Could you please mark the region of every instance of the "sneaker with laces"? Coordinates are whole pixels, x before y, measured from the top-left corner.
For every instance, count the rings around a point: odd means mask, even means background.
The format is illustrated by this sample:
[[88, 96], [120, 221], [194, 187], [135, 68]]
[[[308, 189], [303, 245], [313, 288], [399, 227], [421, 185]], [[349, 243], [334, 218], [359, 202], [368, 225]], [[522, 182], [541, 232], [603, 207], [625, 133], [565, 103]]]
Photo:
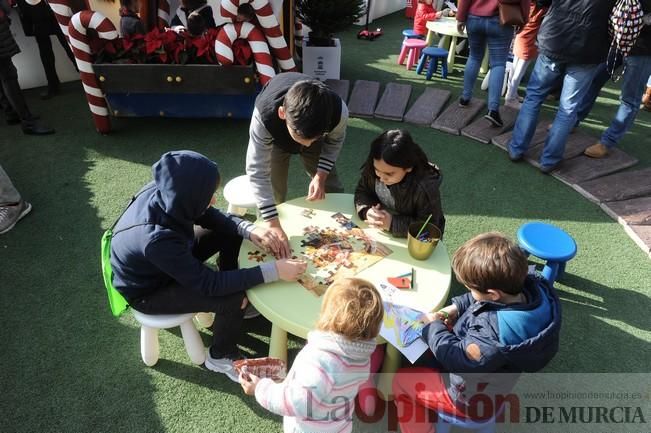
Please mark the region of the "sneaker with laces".
[[6, 206], [0, 206], [0, 234], [4, 234], [12, 229], [18, 221], [28, 214], [32, 209], [31, 204], [23, 200], [21, 200], [18, 204]]
[[500, 115], [498, 111], [494, 110], [489, 110], [487, 114], [483, 117], [490, 122], [493, 127], [501, 127], [503, 126], [503, 122]]
[[233, 360], [241, 359], [245, 358], [240, 354], [234, 354], [225, 356], [222, 358], [213, 358], [209, 350], [204, 364], [206, 368], [212, 371], [225, 374], [228, 378], [234, 382], [239, 383], [239, 376], [233, 364]]

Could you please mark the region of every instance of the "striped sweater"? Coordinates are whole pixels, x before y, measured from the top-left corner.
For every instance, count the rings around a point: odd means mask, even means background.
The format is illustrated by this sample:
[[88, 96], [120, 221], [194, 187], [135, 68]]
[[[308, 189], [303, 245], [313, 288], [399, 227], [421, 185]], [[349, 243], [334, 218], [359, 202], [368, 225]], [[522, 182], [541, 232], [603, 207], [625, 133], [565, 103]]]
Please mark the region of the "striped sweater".
[[256, 388], [255, 396], [260, 405], [272, 412], [284, 416], [284, 433], [307, 432], [311, 433], [346, 432], [352, 431], [352, 418], [354, 410], [354, 400], [359, 388], [369, 377], [370, 357], [376, 345], [375, 340], [363, 341], [350, 341], [337, 334], [313, 331], [308, 336], [307, 344], [298, 354], [285, 380], [281, 383], [276, 383], [269, 379], [261, 379]]

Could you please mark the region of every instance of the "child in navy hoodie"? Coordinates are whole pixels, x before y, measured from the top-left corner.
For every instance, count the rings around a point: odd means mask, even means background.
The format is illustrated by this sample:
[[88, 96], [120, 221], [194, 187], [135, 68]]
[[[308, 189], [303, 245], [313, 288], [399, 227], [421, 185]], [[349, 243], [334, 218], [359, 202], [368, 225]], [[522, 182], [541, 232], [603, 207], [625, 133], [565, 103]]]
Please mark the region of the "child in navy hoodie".
[[[493, 416], [502, 409], [494, 407], [492, 411], [482, 407], [475, 395], [490, 396], [509, 394], [520, 372], [534, 372], [541, 369], [551, 360], [558, 350], [561, 315], [559, 299], [554, 288], [543, 279], [528, 274], [527, 258], [519, 247], [499, 233], [492, 232], [479, 235], [463, 244], [454, 254], [452, 267], [458, 281], [468, 288], [469, 293], [453, 298], [452, 304], [439, 311], [426, 314], [422, 319], [426, 324], [422, 331], [422, 337], [428, 344], [435, 359], [431, 368], [416, 367], [399, 370], [394, 379], [393, 390], [403, 433], [422, 431], [424, 426], [431, 428], [431, 420], [424, 414], [431, 409], [458, 418], [485, 419]], [[413, 416], [400, 416], [406, 413]]]
[[[273, 232], [231, 215], [224, 214], [212, 206], [220, 180], [217, 164], [200, 154], [190, 151], [175, 151], [164, 154], [152, 168], [154, 180], [142, 189], [119, 219], [113, 230], [111, 245], [111, 263], [114, 286], [126, 299], [131, 307], [146, 314], [173, 314], [203, 312], [214, 312], [213, 339], [205, 364], [208, 369], [227, 374], [232, 381], [239, 381], [231, 361], [241, 358], [236, 345], [243, 318], [243, 309], [246, 305], [244, 291], [259, 284], [279, 280], [294, 280], [305, 271], [305, 263], [294, 260], [281, 260], [246, 269], [238, 269], [239, 249], [243, 238], [250, 239], [257, 247], [277, 251], [282, 243]], [[219, 252], [217, 272], [205, 265], [204, 261]]]

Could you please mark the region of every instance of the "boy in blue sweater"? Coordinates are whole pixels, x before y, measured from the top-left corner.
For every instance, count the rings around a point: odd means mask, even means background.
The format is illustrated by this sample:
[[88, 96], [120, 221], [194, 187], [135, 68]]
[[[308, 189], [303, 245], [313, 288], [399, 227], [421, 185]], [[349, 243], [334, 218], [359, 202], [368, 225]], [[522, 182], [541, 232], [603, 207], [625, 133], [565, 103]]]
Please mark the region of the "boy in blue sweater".
[[[275, 233], [234, 216], [224, 214], [212, 206], [220, 180], [217, 164], [200, 154], [190, 151], [177, 151], [164, 154], [152, 168], [154, 180], [140, 191], [115, 225], [111, 245], [111, 263], [114, 286], [126, 299], [132, 308], [146, 314], [174, 314], [200, 312], [214, 312], [213, 339], [205, 365], [208, 369], [227, 374], [230, 379], [237, 382], [238, 376], [232, 364], [232, 360], [241, 358], [236, 345], [242, 322], [246, 290], [257, 285], [278, 280], [294, 280], [305, 271], [306, 263], [294, 260], [278, 260], [247, 269], [238, 269], [239, 249], [243, 238], [247, 238], [260, 248], [278, 252], [281, 242]], [[205, 265], [204, 261], [219, 252], [219, 270], [215, 271]]]
[[492, 417], [500, 408], [495, 407], [491, 414], [477, 407], [479, 399], [473, 399], [474, 395], [507, 395], [515, 384], [518, 373], [539, 371], [552, 359], [558, 349], [561, 319], [559, 299], [554, 289], [544, 279], [528, 274], [527, 258], [519, 247], [499, 233], [492, 232], [479, 235], [468, 241], [455, 252], [452, 265], [457, 280], [469, 289], [469, 293], [453, 298], [452, 304], [437, 312], [425, 314], [422, 319], [426, 324], [422, 331], [422, 336], [428, 344], [435, 358], [433, 368], [412, 368], [400, 370], [394, 379], [393, 387], [398, 414], [415, 414], [421, 412], [420, 416], [401, 416], [401, 429], [402, 433], [431, 432], [434, 425], [422, 413], [430, 409], [460, 418], [484, 419]]

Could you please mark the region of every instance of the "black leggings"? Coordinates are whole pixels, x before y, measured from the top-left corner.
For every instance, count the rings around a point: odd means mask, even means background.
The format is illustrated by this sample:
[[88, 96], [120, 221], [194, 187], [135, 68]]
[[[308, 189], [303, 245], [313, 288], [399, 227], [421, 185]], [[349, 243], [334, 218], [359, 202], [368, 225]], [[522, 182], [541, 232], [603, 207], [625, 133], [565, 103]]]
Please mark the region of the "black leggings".
[[[238, 352], [237, 344], [241, 331], [244, 311], [240, 308], [245, 294], [241, 293], [220, 297], [207, 296], [194, 289], [183, 287], [177, 283], [161, 288], [150, 294], [136, 299], [130, 300], [129, 304], [135, 309], [146, 314], [175, 314], [205, 312], [215, 312], [215, 319], [212, 326], [213, 338], [210, 350], [212, 358], [220, 358]], [[243, 239], [236, 234], [227, 236], [222, 233], [217, 234], [204, 228], [195, 227], [195, 241], [192, 253], [198, 259], [204, 261], [219, 251], [219, 259], [218, 263], [220, 270], [228, 270], [237, 269], [239, 250]]]

